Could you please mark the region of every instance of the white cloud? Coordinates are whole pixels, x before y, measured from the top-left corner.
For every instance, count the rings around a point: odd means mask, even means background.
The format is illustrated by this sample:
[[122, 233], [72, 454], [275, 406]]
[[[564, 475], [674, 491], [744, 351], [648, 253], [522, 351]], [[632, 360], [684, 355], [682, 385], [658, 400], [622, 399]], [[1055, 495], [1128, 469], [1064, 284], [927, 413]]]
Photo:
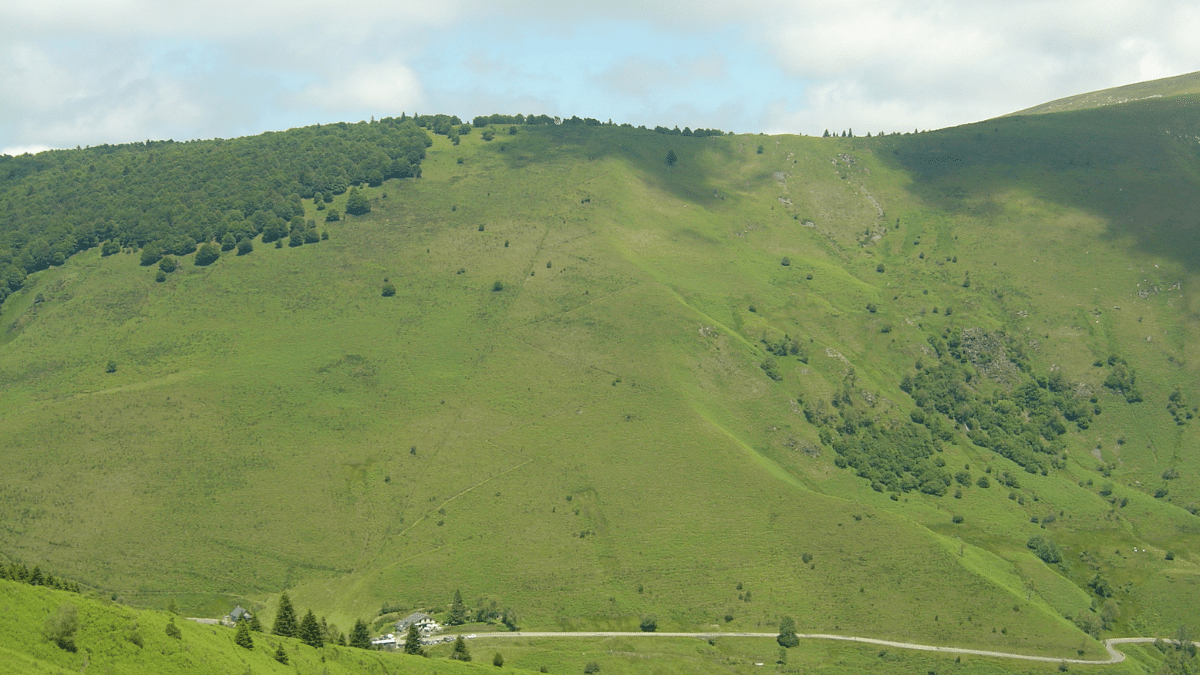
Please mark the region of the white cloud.
[[409, 26], [416, 30], [435, 25], [443, 25], [463, 16], [468, 3], [451, 0], [418, 3], [369, 0], [344, 8], [322, 0], [292, 0], [285, 4], [255, 0], [195, 0], [191, 2], [171, 2], [160, 0], [39, 0], [35, 2], [12, 2], [0, 10], [0, 36], [70, 38], [102, 36], [106, 38], [181, 38], [192, 40], [262, 39], [273, 42], [282, 35], [297, 40], [331, 38], [341, 42], [353, 41], [371, 27], [389, 26], [393, 28]]
[[52, 149], [48, 146], [42, 145], [31, 145], [29, 146], [17, 146], [0, 149], [0, 155], [16, 156], [28, 153], [29, 154], [35, 154]]
[[0, 129], [9, 132], [0, 142], [21, 145], [64, 147], [152, 138], [189, 138], [208, 129], [218, 107], [236, 111], [236, 107], [219, 91], [222, 84], [200, 73], [179, 72], [171, 63], [172, 58], [150, 55], [139, 43], [120, 42], [74, 45], [64, 48], [50, 48], [24, 41], [0, 49], [0, 59], [7, 66], [0, 69]]
[[697, 81], [720, 81], [728, 77], [725, 59], [719, 53], [700, 57], [679, 59], [670, 61], [645, 55], [627, 56], [595, 76], [594, 80], [615, 94], [637, 98], [643, 98], [685, 88]]
[[741, 3], [711, 0], [612, 0], [605, 2], [443, 0], [432, 4], [363, 0], [348, 11], [314, 0], [279, 3], [221, 0], [170, 3], [159, 0], [41, 0], [0, 5], [0, 145], [12, 147], [72, 146], [143, 138], [223, 136], [421, 108], [457, 114], [514, 110], [607, 117], [640, 117], [644, 123], [815, 133], [827, 128], [879, 131], [932, 128], [987, 118], [1075, 93], [1186, 72], [1200, 68], [1200, 6], [1192, 0], [844, 0], [747, 0]]
[[411, 68], [401, 63], [383, 63], [385, 64], [353, 65], [348, 72], [333, 74], [328, 80], [310, 85], [304, 92], [302, 98], [328, 110], [375, 110], [382, 116], [397, 114], [401, 111], [411, 111], [423, 103], [424, 97], [420, 80]]
[[1190, 4], [1175, 2], [1052, 2], [1021, 0], [1014, 2], [902, 2], [898, 0], [864, 0], [842, 4], [799, 7], [776, 27], [763, 27], [762, 38], [772, 44], [779, 64], [791, 74], [812, 83], [801, 105], [775, 104], [767, 116], [769, 130], [798, 129], [812, 133], [825, 127], [896, 130], [939, 127], [979, 120], [1076, 93], [1187, 72], [1200, 62], [1194, 30], [1200, 27], [1197, 10]]

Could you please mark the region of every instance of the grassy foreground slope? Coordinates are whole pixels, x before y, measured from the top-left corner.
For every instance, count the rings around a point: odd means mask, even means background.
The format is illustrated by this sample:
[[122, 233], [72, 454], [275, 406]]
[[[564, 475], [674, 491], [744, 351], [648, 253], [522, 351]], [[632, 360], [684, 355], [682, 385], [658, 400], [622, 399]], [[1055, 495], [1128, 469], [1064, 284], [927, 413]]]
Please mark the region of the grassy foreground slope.
[[[473, 663], [450, 662], [451, 644], [428, 648], [430, 659], [329, 646], [317, 650], [296, 640], [254, 633], [252, 650], [236, 645], [232, 628], [194, 623], [161, 611], [132, 609], [116, 603], [0, 580], [0, 594], [6, 610], [0, 620], [0, 664], [5, 674], [62, 673], [96, 670], [107, 673], [321, 673], [462, 674], [497, 671], [492, 664], [494, 653], [503, 655], [506, 672], [578, 673], [594, 662], [604, 673], [761, 673], [761, 664], [778, 661], [778, 646], [768, 639], [722, 638], [711, 642], [691, 638], [516, 639], [469, 641]], [[807, 640], [788, 652], [788, 661], [780, 670], [828, 673], [952, 672], [966, 675], [1020, 672], [1057, 673], [1056, 664], [1026, 664], [1001, 659], [969, 657], [956, 661], [950, 656]], [[65, 649], [46, 637], [46, 624], [68, 608], [73, 608], [79, 627], [71, 638], [72, 649]], [[1105, 672], [1115, 675], [1140, 672], [1158, 659], [1130, 648], [1133, 659], [1119, 666], [1107, 666]], [[279, 664], [274, 655], [282, 644], [289, 664]], [[180, 630], [178, 639], [167, 634], [167, 627], [172, 624]]]
[[[136, 610], [125, 606], [58, 591], [0, 580], [0, 594], [5, 610], [0, 618], [0, 670], [7, 674], [101, 672], [114, 674], [261, 673], [344, 673], [463, 674], [483, 672], [493, 666], [392, 654], [332, 646], [316, 649], [297, 640], [253, 633], [253, 649], [244, 649], [234, 643], [235, 630], [221, 626], [196, 624], [160, 611]], [[44, 635], [44, 626], [65, 608], [73, 608], [79, 629], [71, 637], [71, 649], [62, 648]], [[275, 653], [282, 643], [289, 663], [285, 665], [276, 660]], [[180, 638], [166, 634], [169, 621], [179, 629]]]
[[[281, 589], [343, 626], [388, 609], [444, 608], [458, 587], [472, 606], [511, 607], [524, 628], [635, 628], [649, 614], [661, 628], [769, 629], [790, 613], [802, 632], [836, 632], [1012, 651], [1101, 656], [1099, 644], [1068, 620], [1115, 601], [1114, 631], [1166, 635], [1193, 618], [1198, 595], [1197, 437], [1186, 413], [1196, 405], [1196, 162], [1195, 97], [1173, 97], [1080, 112], [1000, 120], [915, 136], [848, 139], [749, 136], [686, 138], [608, 127], [502, 128], [490, 143], [473, 132], [456, 145], [438, 136], [422, 165], [423, 177], [370, 187], [372, 214], [328, 225], [328, 242], [224, 256], [208, 268], [185, 263], [162, 284], [131, 255], [84, 253], [35, 276], [2, 307], [6, 342], [0, 350], [1, 550], [141, 604], [163, 604], [172, 596], [197, 613], [223, 614], [234, 601], [264, 605]], [[970, 442], [964, 426], [952, 428], [928, 467], [971, 476], [937, 496], [914, 489], [882, 490], [834, 463], [839, 455], [805, 414], [818, 408], [900, 429], [915, 408], [900, 382], [936, 356], [930, 341], [966, 329], [1005, 334], [1021, 345], [1032, 377], [1061, 373], [1076, 394], [1101, 409], [1088, 428], [1070, 427], [1042, 475]], [[1116, 368], [1112, 356], [1136, 373], [1141, 403], [1103, 385]], [[1032, 535], [1052, 536], [1066, 555], [1047, 565], [1025, 545]], [[1002, 389], [982, 374], [962, 392]], [[786, 337], [797, 349], [769, 354]], [[1112, 598], [1087, 585], [1099, 576]], [[1167, 409], [1178, 387], [1178, 419]]]

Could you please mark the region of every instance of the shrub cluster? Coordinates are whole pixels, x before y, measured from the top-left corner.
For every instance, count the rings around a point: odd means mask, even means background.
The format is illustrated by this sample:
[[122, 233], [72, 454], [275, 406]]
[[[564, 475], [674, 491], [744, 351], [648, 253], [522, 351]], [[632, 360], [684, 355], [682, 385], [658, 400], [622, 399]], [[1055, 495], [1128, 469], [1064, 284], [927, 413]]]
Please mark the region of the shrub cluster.
[[1056, 564], [1062, 562], [1061, 550], [1050, 538], [1040, 535], [1035, 535], [1027, 541], [1027, 547], [1033, 550], [1038, 557], [1048, 564]]
[[[806, 419], [818, 427], [822, 442], [837, 452], [836, 465], [853, 469], [877, 491], [906, 492], [915, 490], [942, 497], [955, 479], [963, 487], [990, 487], [987, 476], [975, 481], [967, 470], [951, 476], [938, 456], [942, 442], [953, 440], [956, 428], [963, 430], [971, 442], [1010, 459], [1032, 473], [1047, 473], [1047, 466], [1058, 468], [1064, 463], [1064, 437], [1069, 423], [1086, 430], [1095, 413], [1095, 399], [1085, 398], [1058, 370], [1046, 377], [1034, 376], [1018, 345], [1001, 334], [987, 334], [975, 329], [957, 329], [929, 339], [936, 361], [917, 360], [914, 372], [903, 377], [899, 388], [911, 395], [917, 406], [906, 420], [882, 416], [870, 408], [875, 396], [863, 396], [855, 385], [853, 370], [828, 405], [823, 399], [803, 404]], [[1004, 471], [993, 477], [1005, 487], [1019, 488], [1018, 479]], [[786, 335], [784, 342], [766, 343], [771, 353], [791, 352]]]
[[924, 426], [914, 421], [881, 417], [872, 409], [868, 400], [857, 387], [855, 376], [853, 371], [844, 379], [842, 387], [828, 405], [823, 399], [804, 403], [804, 415], [809, 422], [819, 427], [821, 441], [838, 453], [834, 463], [841, 468], [853, 468], [859, 476], [867, 480], [875, 491], [896, 493], [916, 490], [938, 496], [944, 495], [952, 481], [950, 473], [944, 469], [944, 461], [934, 455], [940, 451], [940, 441]]
[[[946, 437], [950, 424], [965, 429], [972, 443], [991, 450], [1021, 465], [1030, 473], [1046, 472], [1046, 464], [1057, 468], [1061, 465], [1067, 424], [1073, 424], [1081, 429], [1087, 429], [1094, 415], [1094, 402], [1077, 394], [1058, 370], [1047, 377], [1035, 377], [1011, 341], [996, 334], [1002, 347], [998, 352], [981, 355], [963, 350], [962, 329], [949, 332], [947, 341], [935, 336], [928, 339], [938, 359], [932, 365], [918, 360], [914, 373], [903, 377], [901, 389], [910, 394], [921, 411], [919, 416], [935, 435]], [[1006, 376], [1009, 386], [995, 386], [990, 394], [986, 393], [978, 371], [996, 358], [1008, 359], [1009, 353], [1018, 356]]]

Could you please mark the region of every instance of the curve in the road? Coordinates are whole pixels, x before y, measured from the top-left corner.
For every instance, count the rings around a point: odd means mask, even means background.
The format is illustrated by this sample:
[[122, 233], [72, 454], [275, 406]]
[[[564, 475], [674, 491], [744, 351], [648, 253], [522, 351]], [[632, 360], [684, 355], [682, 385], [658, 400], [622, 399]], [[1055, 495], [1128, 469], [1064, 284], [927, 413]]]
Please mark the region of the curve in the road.
[[[1152, 643], [1161, 638], [1141, 637], [1111, 638], [1103, 641], [1109, 657], [1103, 660], [1093, 660], [1073, 658], [1062, 658], [920, 644], [862, 637], [827, 634], [796, 634], [799, 639], [833, 640], [862, 643], [902, 649], [1042, 662], [1092, 665], [1121, 663], [1126, 657], [1114, 645]], [[490, 632], [477, 634], [474, 639], [491, 638], [561, 638], [565, 637], [580, 638], [634, 637], [682, 637], [708, 639], [735, 637], [760, 638], [776, 638], [777, 633], [728, 633], [646, 632]], [[1200, 642], [1194, 642], [1196, 646], [1200, 647]]]

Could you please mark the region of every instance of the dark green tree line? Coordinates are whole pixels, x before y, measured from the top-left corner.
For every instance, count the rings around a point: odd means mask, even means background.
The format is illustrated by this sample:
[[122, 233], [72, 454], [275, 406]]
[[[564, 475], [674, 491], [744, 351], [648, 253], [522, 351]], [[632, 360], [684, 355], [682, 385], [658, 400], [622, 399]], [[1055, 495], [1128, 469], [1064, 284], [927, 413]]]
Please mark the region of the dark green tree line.
[[357, 185], [376, 184], [387, 178], [420, 177], [420, 164], [431, 141], [427, 133], [407, 117], [367, 123], [319, 125], [237, 139], [183, 142], [155, 141], [46, 152], [16, 157], [0, 156], [0, 258], [0, 301], [23, 285], [25, 275], [63, 262], [73, 254], [104, 244], [102, 254], [111, 255], [125, 248], [141, 249], [153, 243], [156, 248], [142, 258], [145, 265], [153, 265], [163, 255], [189, 255], [203, 242], [216, 241], [231, 249], [230, 243], [268, 233], [267, 242], [280, 238], [279, 225], [305, 213], [301, 201], [319, 196], [325, 202]]
[[23, 564], [14, 562], [8, 565], [0, 564], [0, 578], [36, 586], [44, 586], [58, 590], [62, 590], [75, 593], [81, 593], [80, 584], [59, 578], [43, 571], [38, 564], [31, 568]]

